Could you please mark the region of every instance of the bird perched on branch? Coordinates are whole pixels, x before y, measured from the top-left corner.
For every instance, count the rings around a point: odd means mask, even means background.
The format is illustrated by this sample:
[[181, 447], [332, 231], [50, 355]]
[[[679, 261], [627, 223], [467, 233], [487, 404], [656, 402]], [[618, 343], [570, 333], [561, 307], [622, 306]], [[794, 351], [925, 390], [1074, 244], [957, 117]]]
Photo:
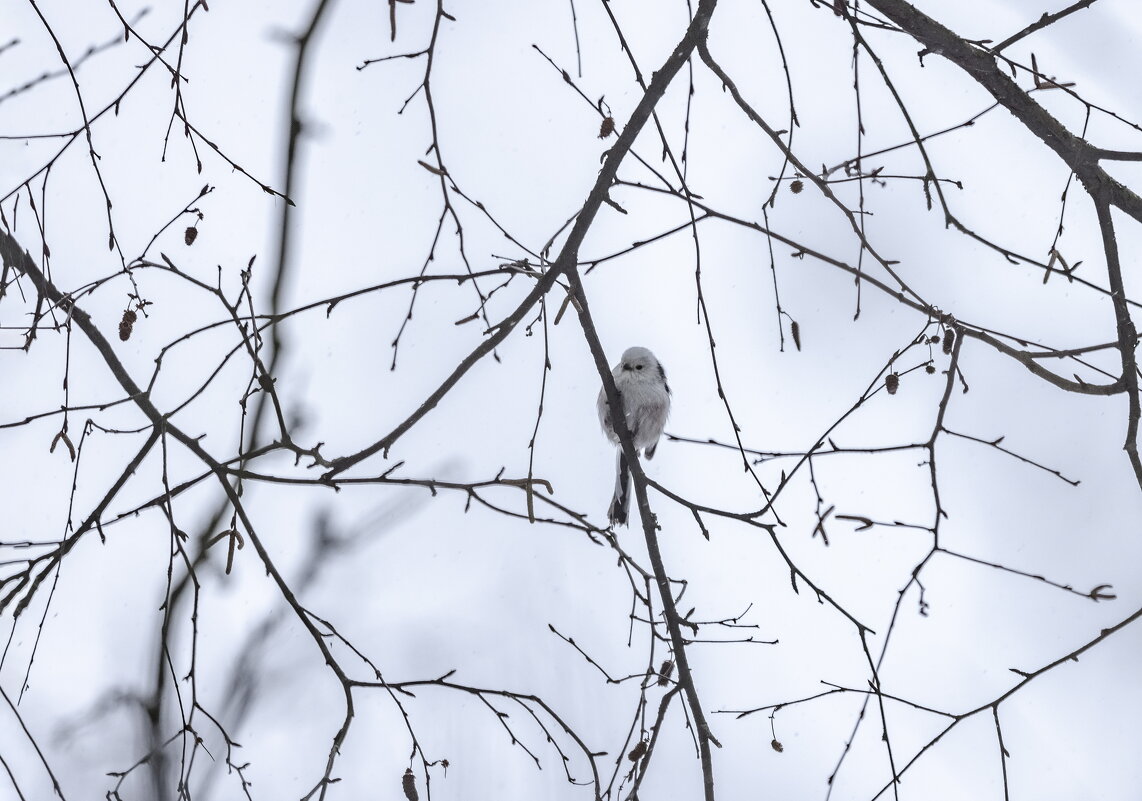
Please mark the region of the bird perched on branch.
[[[642, 451], [647, 459], [653, 458], [669, 414], [671, 399], [664, 369], [652, 352], [645, 347], [631, 347], [625, 351], [619, 364], [613, 369], [612, 374], [622, 402], [626, 423], [636, 452]], [[598, 396], [597, 407], [602, 428], [607, 437], [618, 446], [615, 490], [607, 516], [612, 524], [626, 525], [628, 521], [630, 494], [630, 469], [618, 435], [613, 427], [611, 410], [603, 388]]]

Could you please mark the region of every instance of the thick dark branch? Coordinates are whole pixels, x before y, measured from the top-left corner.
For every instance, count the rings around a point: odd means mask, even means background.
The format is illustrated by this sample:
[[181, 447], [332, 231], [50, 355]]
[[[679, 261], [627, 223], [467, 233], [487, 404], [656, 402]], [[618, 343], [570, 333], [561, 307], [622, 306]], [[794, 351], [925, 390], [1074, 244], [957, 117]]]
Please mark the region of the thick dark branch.
[[[650, 507], [646, 489], [648, 480], [642, 468], [625, 416], [621, 414], [615, 414], [610, 417], [629, 466], [649, 556], [662, 603], [664, 616], [678, 672], [678, 682], [685, 694], [695, 725], [703, 774], [706, 801], [714, 801], [714, 781], [710, 743], [721, 746], [711, 733], [699, 697], [686, 651], [686, 641], [681, 629], [682, 618], [677, 609], [671, 584], [658, 541], [658, 522]], [[577, 271], [573, 266], [567, 273], [583, 330], [601, 378], [610, 409], [623, 409], [620, 396], [592, 319], [586, 297]]]
[[1106, 185], [1089, 185], [1085, 187], [1094, 200], [1103, 240], [1103, 246], [1112, 294], [1123, 374], [1128, 403], [1127, 429], [1124, 446], [1140, 487], [1142, 489], [1142, 461], [1139, 456], [1138, 443], [1139, 422], [1142, 417], [1142, 401], [1139, 397], [1139, 384], [1135, 351], [1137, 344], [1137, 332], [1125, 299], [1125, 291], [1122, 270]]
[[1095, 156], [1100, 159], [1123, 161], [1142, 161], [1142, 152], [1113, 150], [1111, 149], [1095, 148]]
[[474, 365], [488, 354], [509, 335], [535, 304], [554, 286], [556, 279], [577, 263], [579, 248], [614, 182], [619, 166], [633, 146], [635, 140], [676, 74], [688, 60], [705, 31], [717, 0], [702, 0], [684, 36], [654, 76], [615, 144], [608, 152], [594, 185], [575, 221], [561, 252], [552, 265], [522, 302], [502, 321], [491, 328], [486, 339], [461, 361], [449, 376], [414, 412], [387, 435], [354, 454], [334, 460], [334, 467], [324, 475], [329, 479], [378, 452], [385, 452], [418, 421], [428, 414]]
[[1111, 178], [1098, 164], [1101, 151], [1070, 131], [1035, 100], [1000, 68], [993, 53], [976, 47], [957, 34], [903, 0], [868, 0], [870, 4], [931, 51], [946, 58], [963, 69], [1034, 134], [1058, 154], [1077, 176], [1087, 184], [1094, 183], [1104, 187], [1110, 204], [1119, 208], [1142, 223], [1142, 199], [1134, 192]]

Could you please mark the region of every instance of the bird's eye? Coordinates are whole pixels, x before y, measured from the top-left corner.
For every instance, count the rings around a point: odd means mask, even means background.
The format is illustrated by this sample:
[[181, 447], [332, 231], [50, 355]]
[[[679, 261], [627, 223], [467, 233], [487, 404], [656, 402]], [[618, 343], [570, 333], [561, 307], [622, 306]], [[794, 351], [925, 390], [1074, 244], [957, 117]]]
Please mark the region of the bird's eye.
[[641, 371], [643, 368], [645, 366], [640, 364], [636, 366], [636, 369]]

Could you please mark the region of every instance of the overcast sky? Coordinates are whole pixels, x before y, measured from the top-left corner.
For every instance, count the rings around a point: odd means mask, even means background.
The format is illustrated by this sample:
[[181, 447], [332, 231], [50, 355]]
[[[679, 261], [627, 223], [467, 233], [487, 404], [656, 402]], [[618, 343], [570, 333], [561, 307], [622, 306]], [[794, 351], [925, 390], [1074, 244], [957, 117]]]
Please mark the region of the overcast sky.
[[[666, 563], [696, 621], [736, 620], [740, 627], [702, 626], [700, 639], [777, 641], [690, 646], [695, 681], [714, 733], [719, 798], [825, 798], [872, 677], [854, 618], [863, 625], [885, 694], [956, 715], [995, 700], [1029, 674], [1078, 648], [1140, 607], [1139, 490], [1124, 453], [1127, 400], [1062, 392], [979, 340], [964, 342], [944, 424], [936, 445], [941, 547], [909, 581], [932, 548], [936, 510], [926, 448], [822, 455], [799, 467], [768, 517], [788, 558], [837, 604], [821, 603], [762, 529], [706, 514], [707, 541], [688, 508], [651, 491]], [[147, 386], [163, 347], [229, 315], [216, 297], [157, 267], [123, 273], [124, 262], [163, 260], [235, 299], [251, 259], [254, 312], [268, 311], [283, 202], [258, 184], [283, 192], [292, 39], [312, 13], [309, 3], [213, 3], [190, 21], [180, 98], [199, 138], [185, 139], [168, 72], [156, 65], [91, 130], [98, 174], [82, 135], [56, 156], [84, 119], [67, 73], [15, 91], [62, 65], [37, 7], [73, 64], [90, 46], [108, 43], [75, 71], [88, 118], [121, 95], [150, 55], [107, 5], [1, 2], [0, 101], [0, 205], [12, 233], [65, 292], [103, 281], [80, 299], [137, 383]], [[615, 138], [600, 140], [598, 103], [622, 127], [643, 95], [601, 2], [576, 1], [580, 66], [570, 3], [456, 3], [440, 26], [430, 82], [439, 147], [464, 240], [443, 205], [424, 93], [425, 57], [364, 62], [425, 49], [436, 12], [429, 2], [397, 3], [394, 42], [386, 3], [331, 2], [305, 75], [287, 309], [409, 276], [487, 270], [538, 253], [582, 205]], [[615, 550], [570, 527], [526, 521], [525, 493], [507, 486], [480, 491], [513, 519], [455, 492], [366, 483], [340, 490], [250, 481], [242, 499], [275, 563], [308, 609], [330, 622], [394, 682], [454, 675], [459, 684], [540, 696], [595, 751], [603, 785], [629, 769], [627, 732], [651, 725], [664, 689], [650, 690], [648, 718], [636, 720], [639, 679], [612, 684], [668, 657], [651, 638]], [[665, 364], [674, 398], [669, 435], [734, 444], [761, 452], [804, 453], [827, 433], [838, 448], [880, 449], [928, 442], [948, 378], [943, 342], [910, 347], [918, 335], [944, 335], [928, 317], [825, 261], [742, 226], [710, 218], [697, 224], [705, 315], [699, 314], [692, 229], [602, 260], [690, 221], [686, 203], [648, 188], [614, 187], [579, 251], [592, 316], [611, 364], [631, 345], [649, 346]], [[17, 709], [0, 704], [0, 798], [50, 798], [51, 780], [19, 722], [25, 723], [69, 798], [101, 797], [150, 748], [133, 694], [151, 689], [170, 560], [170, 524], [156, 508], [111, 524], [117, 515], [163, 493], [163, 451], [154, 450], [104, 514], [106, 542], [90, 531], [16, 621], [6, 609], [0, 684]], [[527, 477], [546, 357], [550, 359], [532, 465], [561, 505], [604, 527], [615, 458], [594, 414], [599, 378], [574, 310], [554, 320], [566, 293], [557, 288], [519, 327], [392, 448], [348, 472], [458, 482]], [[518, 276], [480, 307], [472, 282], [423, 283], [414, 295], [407, 284], [298, 314], [279, 327], [284, 350], [274, 378], [297, 441], [334, 459], [380, 439], [407, 417], [529, 292], [533, 279]], [[911, 146], [865, 160], [885, 177], [831, 187], [863, 220], [868, 240], [923, 301], [967, 324], [1024, 340], [1029, 350], [1094, 346], [1117, 338], [1094, 206], [1072, 182], [1058, 252], [1089, 286], [1016, 262], [952, 229], [924, 203], [922, 158]], [[200, 703], [230, 728], [255, 799], [300, 798], [319, 780], [344, 711], [342, 689], [250, 546], [237, 552], [229, 575], [222, 543], [201, 568], [194, 687]], [[999, 706], [1012, 799], [1135, 799], [1139, 785], [1140, 633], [1134, 625], [1032, 682]], [[58, 442], [59, 414], [2, 430], [0, 558], [9, 572], [85, 518], [147, 437], [147, 419], [130, 403], [68, 414], [72, 443], [94, 419], [77, 467]], [[1004, 109], [926, 142], [952, 212], [978, 235], [1026, 259], [1049, 261], [1068, 169]], [[496, 700], [526, 752], [477, 697], [434, 687], [402, 700], [432, 768], [432, 794], [440, 799], [592, 798], [592, 788], [568, 784], [559, 753], [520, 704]], [[681, 72], [656, 110], [675, 157], [686, 144], [688, 188], [717, 212], [761, 225], [783, 156], [700, 61]], [[1092, 112], [1087, 137], [1100, 146], [1139, 151], [1139, 15], [1130, 0], [1103, 0], [1005, 51], [1123, 118]], [[858, 137], [851, 29], [826, 7], [789, 0], [769, 3], [782, 38], [798, 117], [791, 148], [814, 171], [855, 157]], [[0, 301], [0, 423], [123, 397], [106, 364], [80, 334], [44, 331], [22, 350], [36, 290], [22, 279]], [[238, 454], [250, 361], [241, 353], [213, 371], [241, 340], [231, 324], [196, 334], [165, 352], [150, 398], [166, 413], [209, 385], [171, 419], [221, 461]], [[796, 455], [765, 459], [746, 472], [737, 449], [667, 440], [646, 468], [650, 477], [689, 501], [734, 512], [753, 511], [793, 468]], [[922, 135], [961, 125], [993, 102], [964, 72], [899, 33], [863, 28]], [[402, 714], [385, 691], [361, 690], [329, 798], [399, 798], [412, 744]], [[773, 129], [790, 128], [786, 75], [763, 4], [722, 0], [710, 28], [710, 50]], [[909, 767], [898, 793], [908, 799], [1003, 798], [995, 718], [987, 711], [961, 723]], [[861, 247], [848, 221], [808, 179], [795, 194], [787, 168], [767, 225], [799, 246], [855, 267]], [[685, 2], [610, 2], [644, 79], [660, 67], [690, 20]], [[701, 773], [680, 699], [670, 707], [640, 798], [700, 798]], [[968, 39], [1000, 42], [1063, 2], [914, 3]], [[870, 704], [831, 790], [833, 799], [871, 800], [891, 777], [876, 703]], [[864, 154], [908, 142], [908, 126], [865, 51], [857, 61]], [[886, 698], [888, 730], [898, 771], [952, 719]], [[210, 750], [194, 769], [195, 798], [240, 798], [216, 730], [199, 718]], [[652, 168], [678, 184], [652, 124], [619, 169], [620, 180], [662, 188]], [[173, 500], [174, 524], [196, 537], [223, 497], [209, 480]], [[176, 31], [182, 7], [116, 3], [124, 17], [152, 44]], [[1044, 365], [1063, 376], [1107, 384], [1122, 371], [1113, 348]], [[1138, 225], [1116, 215], [1129, 297], [1137, 297]], [[190, 604], [175, 608], [172, 662], [181, 680], [191, 660]], [[1086, 109], [1063, 90], [1032, 95], [1077, 134]], [[182, 445], [168, 443], [165, 463], [172, 486], [205, 469]], [[282, 453], [253, 462], [259, 473], [313, 478], [320, 474]], [[591, 779], [586, 757], [544, 717], [578, 781]], [[850, 691], [744, 718], [721, 713], [795, 701], [839, 685]], [[126, 342], [116, 332], [133, 292], [150, 302]], [[344, 548], [315, 564], [310, 550], [319, 529], [346, 538]], [[617, 540], [638, 564], [648, 564], [638, 521]], [[143, 768], [122, 783], [122, 798], [152, 798]], [[232, 688], [236, 671], [258, 688], [246, 708]], [[1138, 187], [1137, 165], [1108, 165], [1118, 180]], [[365, 680], [373, 674], [340, 645], [347, 671]], [[164, 705], [168, 736], [180, 726], [173, 693]], [[1106, 583], [1118, 598], [1097, 603], [1081, 596]], [[866, 253], [861, 269], [893, 283]], [[882, 389], [890, 371], [902, 373], [895, 395]], [[505, 279], [480, 279], [485, 297]], [[117, 245], [109, 251], [107, 197]]]

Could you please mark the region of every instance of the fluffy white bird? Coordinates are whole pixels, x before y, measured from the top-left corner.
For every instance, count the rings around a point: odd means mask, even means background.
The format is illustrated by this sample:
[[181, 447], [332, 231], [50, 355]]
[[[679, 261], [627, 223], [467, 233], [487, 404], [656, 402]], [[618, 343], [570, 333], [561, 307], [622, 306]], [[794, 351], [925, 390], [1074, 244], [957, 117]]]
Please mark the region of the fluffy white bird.
[[[647, 459], [653, 458], [669, 414], [671, 399], [664, 369], [652, 352], [645, 347], [631, 347], [625, 351], [619, 364], [613, 369], [612, 374], [621, 398], [627, 426], [631, 434], [636, 451], [642, 451]], [[621, 445], [618, 449], [615, 488], [608, 514], [611, 524], [627, 525], [630, 499], [630, 471]], [[601, 390], [597, 402], [598, 413], [603, 431], [612, 442], [619, 446], [620, 441], [614, 429], [605, 390]]]

